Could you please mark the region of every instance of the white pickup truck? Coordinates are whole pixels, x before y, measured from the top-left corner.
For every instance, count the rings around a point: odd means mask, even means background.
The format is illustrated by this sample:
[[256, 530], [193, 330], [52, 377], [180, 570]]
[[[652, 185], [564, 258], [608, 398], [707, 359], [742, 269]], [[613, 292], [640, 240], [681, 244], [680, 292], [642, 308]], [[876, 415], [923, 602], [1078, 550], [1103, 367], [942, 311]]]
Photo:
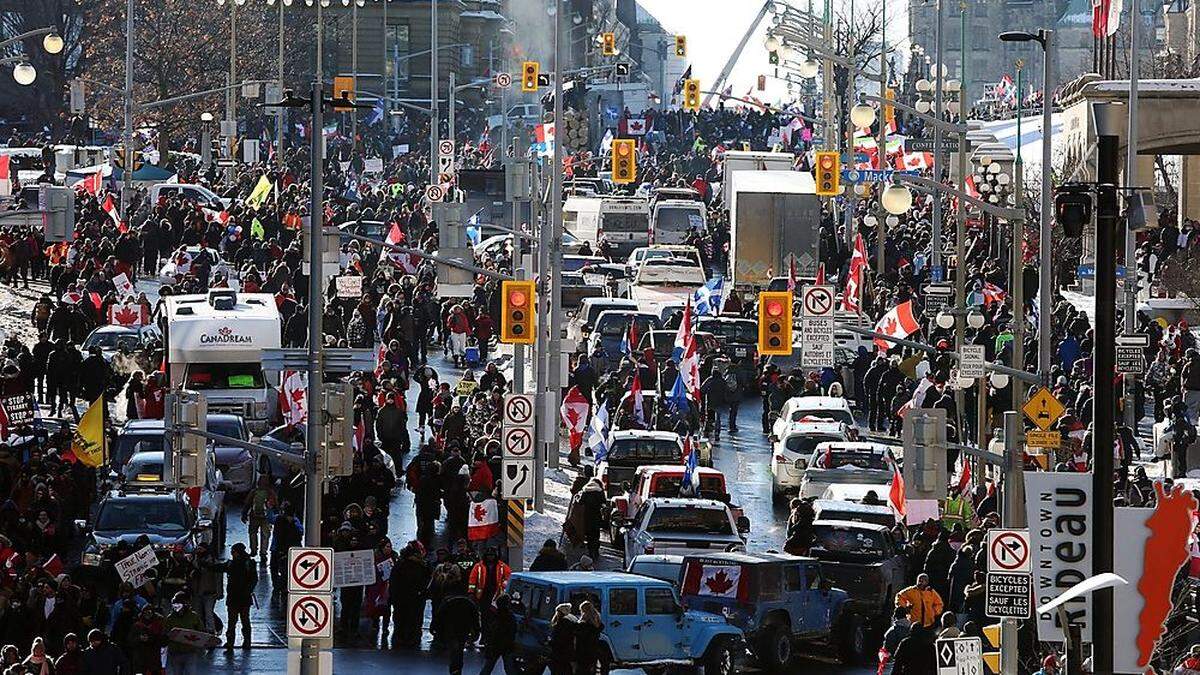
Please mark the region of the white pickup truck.
[[639, 268], [629, 288], [629, 297], [636, 302], [640, 311], [655, 313], [663, 306], [684, 304], [698, 288], [704, 285], [707, 281], [704, 271], [692, 260], [681, 258], [649, 258]]

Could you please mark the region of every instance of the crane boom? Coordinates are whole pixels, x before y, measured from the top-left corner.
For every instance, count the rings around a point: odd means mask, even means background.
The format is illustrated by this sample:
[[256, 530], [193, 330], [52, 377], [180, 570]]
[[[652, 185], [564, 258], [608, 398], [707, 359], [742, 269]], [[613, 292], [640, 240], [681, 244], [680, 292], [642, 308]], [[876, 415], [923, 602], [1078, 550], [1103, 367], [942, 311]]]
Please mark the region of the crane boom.
[[717, 79], [713, 84], [702, 103], [704, 107], [708, 106], [715, 92], [720, 92], [725, 82], [741, 55], [750, 38], [774, 5], [774, 0], [766, 0], [758, 14], [747, 30], [736, 48], [729, 58]]

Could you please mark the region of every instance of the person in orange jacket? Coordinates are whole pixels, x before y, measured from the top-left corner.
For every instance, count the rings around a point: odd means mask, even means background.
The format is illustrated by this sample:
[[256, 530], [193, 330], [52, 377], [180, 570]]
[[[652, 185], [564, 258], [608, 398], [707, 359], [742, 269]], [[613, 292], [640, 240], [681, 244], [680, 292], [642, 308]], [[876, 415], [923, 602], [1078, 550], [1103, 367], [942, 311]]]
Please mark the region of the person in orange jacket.
[[495, 600], [504, 590], [511, 575], [511, 569], [509, 565], [498, 558], [498, 553], [495, 547], [488, 547], [485, 551], [482, 559], [473, 566], [468, 575], [468, 593], [479, 605], [481, 629], [481, 635], [484, 644], [488, 644], [495, 622]]
[[913, 623], [919, 623], [927, 628], [934, 626], [941, 616], [944, 608], [943, 601], [938, 592], [929, 585], [929, 576], [923, 573], [917, 576], [916, 584], [901, 591], [896, 597], [896, 606], [909, 608], [909, 616]]

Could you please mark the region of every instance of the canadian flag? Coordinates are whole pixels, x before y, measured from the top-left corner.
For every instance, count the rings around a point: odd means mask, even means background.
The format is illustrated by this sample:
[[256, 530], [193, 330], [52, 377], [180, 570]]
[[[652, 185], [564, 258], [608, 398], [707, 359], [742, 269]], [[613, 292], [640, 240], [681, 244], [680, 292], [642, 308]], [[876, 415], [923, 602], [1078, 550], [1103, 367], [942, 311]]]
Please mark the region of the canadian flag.
[[861, 309], [860, 298], [863, 281], [863, 274], [868, 264], [864, 241], [861, 233], [856, 235], [853, 254], [850, 263], [845, 286], [843, 290], [841, 307], [842, 311], [857, 312]]
[[740, 593], [744, 592], [744, 588], [740, 565], [688, 563], [682, 590], [685, 595], [697, 595], [722, 598], [738, 598]]
[[1092, 27], [1094, 37], [1100, 38], [1113, 36], [1118, 31], [1123, 5], [1122, 0], [1092, 0]]
[[906, 170], [922, 170], [930, 168], [933, 164], [932, 157], [932, 153], [926, 152], [913, 152], [903, 154], [903, 168]]
[[292, 425], [303, 424], [307, 418], [307, 374], [299, 371], [285, 371], [283, 374], [282, 385], [280, 393], [280, 409], [285, 423]]
[[101, 188], [103, 179], [102, 171], [97, 171], [83, 179], [78, 184], [84, 192], [93, 196], [97, 196]]
[[[420, 257], [409, 253], [403, 253], [389, 249], [385, 249], [383, 253], [393, 264], [399, 267], [407, 274], [415, 274], [419, 267], [421, 261]], [[393, 223], [384, 242], [395, 247], [403, 244], [407, 239], [397, 223]]]
[[[881, 318], [874, 327], [875, 332], [897, 338], [904, 338], [914, 333], [920, 328], [914, 317], [911, 299], [894, 307]], [[893, 344], [877, 336], [874, 340], [877, 347], [882, 351], [887, 351]]]
[[560, 410], [560, 416], [569, 433], [570, 449], [575, 450], [582, 446], [583, 436], [586, 427], [590, 406], [587, 400], [579, 390], [577, 386], [572, 386], [562, 403]]
[[630, 117], [624, 123], [624, 129], [620, 131], [622, 134], [632, 136], [640, 136], [645, 135], [648, 129], [645, 117]]
[[110, 324], [136, 328], [147, 324], [148, 320], [147, 313], [144, 307], [130, 302], [129, 304], [113, 305], [109, 307], [108, 316]]
[[120, 216], [111, 194], [107, 194], [102, 205], [103, 209], [116, 224], [120, 225]]
[[891, 460], [893, 474], [890, 482], [889, 497], [889, 503], [902, 522], [906, 516], [906, 507], [905, 486], [903, 477], [895, 460]]
[[483, 541], [500, 533], [500, 526], [497, 500], [490, 497], [478, 502], [472, 502], [469, 509], [468, 532], [468, 541]]

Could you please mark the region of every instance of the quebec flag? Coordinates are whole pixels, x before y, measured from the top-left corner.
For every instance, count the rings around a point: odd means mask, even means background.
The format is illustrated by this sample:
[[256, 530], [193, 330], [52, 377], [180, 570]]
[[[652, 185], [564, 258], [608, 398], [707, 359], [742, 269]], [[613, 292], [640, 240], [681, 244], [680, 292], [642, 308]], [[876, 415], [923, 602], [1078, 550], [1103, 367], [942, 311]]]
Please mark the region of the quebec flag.
[[719, 315], [723, 307], [724, 299], [723, 291], [724, 287], [724, 278], [719, 276], [710, 280], [693, 294], [693, 302], [697, 316], [709, 315], [714, 316]]

